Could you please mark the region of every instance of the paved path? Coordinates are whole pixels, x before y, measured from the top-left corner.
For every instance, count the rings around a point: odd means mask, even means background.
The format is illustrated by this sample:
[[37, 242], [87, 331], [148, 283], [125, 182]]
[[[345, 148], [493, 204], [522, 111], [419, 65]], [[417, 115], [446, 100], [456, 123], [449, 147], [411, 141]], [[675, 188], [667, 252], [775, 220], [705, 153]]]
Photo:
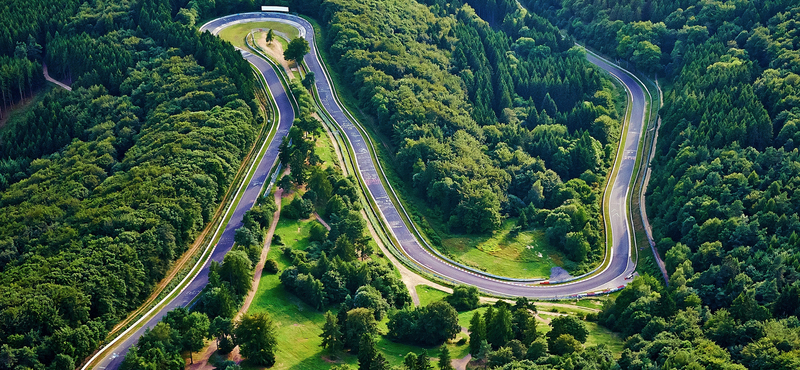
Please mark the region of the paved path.
[[221, 262], [225, 255], [233, 247], [235, 230], [241, 227], [244, 213], [250, 209], [255, 202], [265, 183], [269, 183], [270, 170], [277, 161], [278, 148], [283, 137], [287, 135], [294, 119], [294, 112], [288, 97], [276, 73], [268, 63], [259, 57], [247, 52], [242, 52], [242, 56], [257, 68], [265, 80], [279, 111], [279, 121], [272, 141], [264, 144], [266, 148], [264, 154], [257, 163], [251, 181], [240, 189], [241, 198], [232, 212], [231, 217], [222, 234], [209, 259], [198, 274], [194, 276], [185, 288], [174, 298], [165, 304], [156, 312], [145, 316], [145, 320], [135, 325], [127, 332], [97, 353], [81, 370], [85, 370], [91, 367], [102, 370], [114, 370], [119, 367], [126, 353], [138, 340], [147, 328], [155, 326], [166, 313], [178, 307], [184, 307], [190, 304], [199, 294], [208, 282], [208, 270], [210, 261]]
[[49, 75], [47, 65], [43, 63], [43, 74], [46, 80], [59, 86], [69, 91], [72, 91], [72, 88], [70, 86], [63, 83], [59, 81], [54, 79]]
[[[264, 238], [264, 243], [261, 255], [258, 263], [254, 271], [254, 275], [251, 289], [246, 297], [244, 302], [241, 308], [236, 315], [234, 319], [239, 319], [249, 308], [254, 298], [258, 288], [263, 271], [264, 264], [267, 258], [267, 255], [270, 249], [272, 238], [275, 232], [280, 217], [282, 189], [277, 188], [274, 197], [277, 208], [273, 216], [272, 222]], [[216, 340], [212, 340], [209, 345], [201, 352], [193, 354], [193, 359], [192, 364], [187, 366], [187, 370], [213, 370], [215, 367], [209, 363], [209, 359], [217, 350], [217, 344]], [[238, 346], [236, 350], [238, 352]]]
[[456, 370], [466, 370], [466, 367], [472, 358], [471, 354], [467, 354], [466, 356], [460, 359], [455, 359], [451, 361], [451, 363], [455, 369]]
[[[364, 180], [370, 196], [378, 206], [381, 216], [404, 254], [420, 268], [447, 280], [476, 286], [485, 291], [503, 295], [543, 298], [568, 298], [583, 293], [600, 291], [620, 287], [626, 283], [625, 276], [634, 271], [635, 265], [630, 258], [630, 233], [628, 229], [626, 199], [642, 127], [644, 104], [644, 93], [632, 76], [613, 65], [590, 54], [588, 60], [617, 77], [628, 89], [631, 100], [631, 124], [626, 124], [627, 138], [618, 151], [619, 172], [612, 186], [607, 216], [611, 221], [613, 242], [607, 268], [590, 278], [565, 284], [546, 286], [534, 285], [492, 278], [450, 263], [436, 256], [423, 246], [404, 222], [388, 193], [393, 190], [385, 188], [379, 176], [384, 176], [373, 161], [369, 150], [372, 144], [362, 136], [357, 125], [341, 107], [316, 49], [313, 27], [305, 20], [294, 15], [278, 13], [243, 13], [220, 18], [207, 23], [200, 30], [215, 33], [229, 25], [259, 20], [277, 21], [295, 26], [300, 30], [300, 35], [309, 41], [311, 51], [305, 58], [305, 62], [317, 77], [316, 86], [323, 107], [333, 118], [354, 149], [357, 169]], [[260, 162], [251, 183], [243, 190], [244, 194], [222, 236], [213, 250], [211, 260], [220, 261], [233, 245], [234, 230], [241, 226], [242, 216], [253, 204], [267, 178], [270, 169], [277, 159], [278, 146], [291, 125], [294, 115], [289, 99], [275, 72], [267, 62], [243, 50], [241, 54], [261, 72], [277, 104], [280, 116], [277, 133]], [[148, 316], [146, 321], [102, 351], [83, 368], [94, 366], [99, 369], [110, 370], [118, 368], [127, 352], [147, 328], [154, 326], [170, 310], [190, 303], [202, 290], [208, 279], [208, 263], [176, 297], [168, 302], [156, 313]], [[394, 258], [382, 248], [391, 261], [401, 267]]]
[[322, 217], [316, 212], [313, 212], [313, 215], [315, 219], [319, 222], [329, 231], [331, 230], [331, 228], [328, 223], [324, 221]]
[[631, 259], [631, 240], [627, 222], [628, 216], [626, 200], [635, 162], [644, 114], [644, 92], [632, 76], [608, 62], [590, 54], [588, 60], [618, 78], [629, 90], [631, 101], [630, 124], [626, 124], [627, 134], [625, 142], [621, 145], [617, 156], [618, 172], [608, 190], [610, 194], [606, 217], [610, 220], [613, 244], [609, 253], [607, 267], [590, 278], [563, 284], [544, 286], [489, 277], [439, 258], [420, 243], [401, 216], [404, 210], [397, 208], [390, 198], [390, 189], [385, 188], [381, 180], [382, 172], [373, 161], [370, 152], [371, 142], [362, 136], [358, 128], [359, 123], [354, 121], [340, 105], [327, 73], [318, 54], [313, 27], [304, 19], [294, 15], [279, 13], [243, 13], [219, 18], [204, 25], [202, 29], [214, 32], [233, 24], [263, 20], [282, 22], [298, 28], [301, 36], [308, 40], [311, 50], [304, 60], [309, 70], [317, 75], [316, 86], [323, 107], [333, 118], [354, 149], [357, 168], [367, 187], [370, 196], [378, 206], [381, 215], [405, 256], [421, 269], [447, 280], [476, 286], [485, 291], [500, 295], [523, 296], [538, 298], [571, 298], [580, 294], [595, 293], [618, 288], [627, 284], [626, 276], [634, 271], [636, 265]]

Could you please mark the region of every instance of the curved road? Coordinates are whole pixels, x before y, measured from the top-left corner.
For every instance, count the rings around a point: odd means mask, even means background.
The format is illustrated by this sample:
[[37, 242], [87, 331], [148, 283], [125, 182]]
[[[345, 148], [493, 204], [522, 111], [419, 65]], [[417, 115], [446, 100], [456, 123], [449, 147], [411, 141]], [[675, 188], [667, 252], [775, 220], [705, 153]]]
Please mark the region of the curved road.
[[[192, 300], [198, 296], [207, 283], [210, 261], [222, 262], [223, 257], [233, 247], [235, 230], [242, 226], [243, 215], [253, 206], [265, 183], [269, 181], [268, 176], [278, 157], [278, 149], [283, 137], [287, 135], [294, 119], [294, 111], [287, 95], [282, 86], [277, 74], [267, 62], [260, 58], [242, 50], [242, 55], [260, 71], [266, 81], [279, 110], [279, 122], [272, 141], [264, 144], [267, 148], [259, 162], [249, 183], [244, 187], [240, 188], [241, 198], [236, 207], [209, 259], [201, 270], [179, 294], [152, 316], [145, 315], [147, 321], [130, 334], [126, 333], [117, 338], [125, 338], [112, 342], [96, 354], [82, 369], [85, 370], [91, 366], [95, 369], [105, 370], [116, 369], [120, 366], [129, 349], [133, 346], [144, 333], [146, 329], [155, 326], [166, 313], [178, 307], [187, 306]], [[142, 324], [137, 322], [132, 328]]]
[[[316, 86], [323, 106], [340, 127], [356, 153], [356, 165], [385, 222], [407, 256], [424, 269], [434, 274], [497, 294], [538, 298], [563, 298], [621, 287], [627, 283], [625, 276], [636, 270], [630, 256], [630, 233], [627, 222], [628, 214], [625, 202], [634, 167], [643, 120], [645, 103], [644, 92], [631, 75], [617, 67], [591, 54], [587, 55], [588, 60], [615, 76], [625, 85], [632, 100], [632, 108], [626, 140], [618, 151], [619, 172], [610, 190], [609, 216], [612, 227], [613, 245], [609, 255], [610, 261], [602, 271], [586, 279], [555, 285], [534, 285], [498, 280], [469, 271], [440, 259], [423, 247], [403, 220], [382, 183], [369, 151], [369, 145], [336, 99], [329, 77], [318, 55], [312, 25], [300, 17], [282, 13], [244, 13], [219, 18], [204, 25], [201, 30], [217, 34], [220, 30], [233, 24], [257, 21], [275, 21], [289, 24], [298, 28], [301, 36], [309, 41], [311, 51], [304, 59], [310, 70], [317, 74]], [[218, 244], [214, 247], [211, 260], [220, 261], [233, 245], [234, 230], [241, 226], [242, 215], [252, 206], [277, 158], [279, 144], [290, 128], [294, 117], [294, 111], [276, 73], [268, 62], [243, 50], [242, 55], [259, 70], [265, 79], [278, 107], [280, 118], [276, 134], [259, 164]], [[201, 291], [208, 281], [208, 262], [200, 272], [180, 294], [124, 339], [113, 342], [88, 362], [84, 370], [90, 366], [103, 370], [118, 369], [125, 355], [147, 328], [156, 325], [166, 313], [175, 308], [189, 304]]]
[[619, 172], [610, 189], [609, 216], [612, 227], [613, 245], [609, 255], [610, 261], [603, 270], [586, 279], [555, 285], [534, 285], [496, 279], [460, 267], [435, 256], [423, 246], [404, 222], [400, 212], [392, 202], [388, 192], [380, 180], [381, 175], [370, 155], [368, 143], [335, 98], [329, 77], [318, 55], [313, 26], [304, 19], [295, 15], [280, 13], [241, 13], [220, 18], [205, 24], [201, 30], [208, 30], [214, 33], [233, 24], [257, 21], [275, 21], [289, 24], [298, 28], [301, 36], [308, 40], [311, 50], [304, 60], [310, 70], [318, 77], [315, 83], [323, 106], [341, 128], [356, 153], [356, 163], [370, 193], [381, 211], [381, 215], [404, 253], [417, 264], [431, 273], [459, 282], [475, 286], [485, 291], [503, 295], [543, 298], [567, 297], [617, 288], [626, 284], [625, 276], [635, 271], [635, 264], [630, 257], [631, 236], [628, 229], [626, 199], [634, 167], [644, 115], [645, 93], [632, 76], [615, 66], [590, 54], [588, 60], [615, 76], [627, 87], [632, 100], [632, 110], [626, 140], [618, 152]]

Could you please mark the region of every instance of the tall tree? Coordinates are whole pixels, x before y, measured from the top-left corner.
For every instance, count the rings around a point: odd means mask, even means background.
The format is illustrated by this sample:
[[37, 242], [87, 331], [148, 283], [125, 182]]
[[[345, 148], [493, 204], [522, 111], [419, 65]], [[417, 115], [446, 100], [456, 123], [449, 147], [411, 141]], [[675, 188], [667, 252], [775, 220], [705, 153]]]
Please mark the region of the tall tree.
[[284, 57], [288, 60], [292, 60], [299, 64], [302, 60], [305, 55], [310, 51], [309, 43], [304, 38], [298, 37], [289, 42], [287, 48], [284, 52]]
[[377, 354], [376, 346], [375, 345], [375, 341], [372, 335], [368, 333], [364, 333], [360, 338], [357, 357], [358, 357], [358, 370], [370, 370]]
[[273, 320], [267, 312], [259, 312], [252, 314], [245, 314], [237, 324], [234, 332], [236, 340], [240, 347], [240, 354], [245, 358], [260, 366], [272, 366], [275, 362], [275, 353], [277, 343], [275, 333], [275, 325]]
[[454, 370], [454, 369], [451, 363], [450, 353], [448, 347], [445, 345], [443, 345], [440, 350], [438, 366], [440, 370]]
[[487, 323], [486, 336], [487, 341], [494, 347], [497, 348], [504, 346], [507, 342], [513, 338], [511, 315], [507, 306], [501, 304], [497, 311], [492, 318], [491, 322]]
[[343, 333], [336, 317], [329, 311], [325, 313], [326, 322], [323, 327], [323, 331], [320, 335], [322, 338], [321, 346], [328, 349], [331, 353], [335, 354], [343, 348]]
[[480, 346], [482, 341], [486, 340], [486, 330], [484, 322], [479, 312], [475, 311], [471, 320], [469, 330], [470, 331], [469, 340], [470, 354], [476, 358], [480, 350]]
[[220, 267], [219, 274], [221, 279], [230, 283], [231, 288], [236, 295], [241, 297], [247, 294], [251, 287], [253, 275], [252, 264], [245, 251], [234, 250], [227, 253], [223, 259], [223, 263]]

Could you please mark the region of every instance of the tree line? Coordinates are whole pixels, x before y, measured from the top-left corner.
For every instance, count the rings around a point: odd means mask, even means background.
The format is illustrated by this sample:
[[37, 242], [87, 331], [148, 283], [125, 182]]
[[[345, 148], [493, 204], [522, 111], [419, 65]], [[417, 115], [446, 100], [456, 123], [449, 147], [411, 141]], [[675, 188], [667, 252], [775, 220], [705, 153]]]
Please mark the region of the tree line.
[[[126, 355], [120, 368], [124, 370], [139, 370], [161, 368], [177, 370], [185, 367], [183, 352], [196, 353], [205, 347], [207, 338], [216, 340], [218, 353], [226, 355], [239, 346], [241, 355], [253, 363], [263, 366], [272, 366], [275, 362], [276, 341], [275, 324], [268, 313], [244, 314], [239, 320], [234, 319], [252, 286], [255, 266], [259, 261], [266, 231], [271, 223], [276, 206], [272, 198], [260, 197], [256, 204], [243, 215], [243, 226], [236, 231], [234, 248], [225, 255], [221, 264], [214, 261], [210, 262], [208, 281], [195, 304], [189, 309], [181, 307], [167, 313], [163, 319], [153, 327], [148, 329]], [[273, 261], [265, 261], [265, 271], [275, 273]], [[223, 369], [231, 365], [224, 364]]]
[[[521, 228], [538, 227], [549, 230], [549, 240], [567, 253], [575, 270], [585, 269], [601, 256], [602, 234], [599, 192], [613, 157], [619, 133], [619, 117], [613, 101], [614, 87], [546, 18], [518, 11], [497, 17], [501, 22], [494, 28], [478, 16], [496, 13], [488, 2], [462, 2], [426, 1], [427, 6], [409, 1], [372, 0], [368, 8], [349, 1], [293, 2], [300, 10], [319, 15], [328, 26], [324, 46], [330, 50], [335, 66], [344, 74], [364, 110], [376, 118], [376, 125], [393, 139], [397, 171], [431, 207], [451, 232], [484, 233], [497, 229], [504, 218], [524, 216]], [[434, 235], [434, 245], [440, 240]]]
[[646, 202], [658, 250], [665, 260], [670, 279], [668, 288], [649, 277], [633, 283], [600, 317], [600, 322], [628, 337], [620, 364], [622, 369], [694, 367], [741, 369], [786, 369], [798, 367], [797, 306], [800, 301], [798, 253], [798, 199], [795, 188], [798, 178], [797, 132], [798, 92], [794, 87], [799, 69], [796, 28], [800, 9], [791, 1], [672, 1], [657, 2], [533, 1], [527, 4], [590, 45], [646, 74], [664, 76], [672, 85], [665, 93], [661, 127]]
[[[253, 3], [239, 2], [144, 1], [130, 2], [71, 2], [19, 1], [1, 10], [4, 25], [28, 24], [0, 29], [1, 71], [21, 64], [36, 86], [40, 59], [50, 63], [55, 77], [72, 77], [74, 92], [52, 90], [0, 131], [0, 359], [0, 369], [42, 368], [71, 369], [96, 349], [111, 328], [144, 300], [171, 265], [211, 219], [262, 122], [254, 101], [252, 70], [231, 45], [208, 34], [199, 35], [187, 14], [198, 8], [198, 17], [214, 16], [215, 12], [246, 8]], [[4, 85], [4, 105], [31, 93], [31, 80], [26, 80], [24, 86]], [[236, 293], [240, 287], [221, 278], [211, 295], [225, 296], [225, 290]], [[208, 307], [217, 304], [218, 313], [229, 309], [224, 299], [207, 299]], [[252, 248], [233, 253], [242, 262], [253, 257]], [[176, 338], [171, 348], [186, 348], [193, 339]], [[263, 215], [252, 214], [248, 225], [264, 221]], [[170, 325], [181, 327], [183, 318], [176, 318]]]

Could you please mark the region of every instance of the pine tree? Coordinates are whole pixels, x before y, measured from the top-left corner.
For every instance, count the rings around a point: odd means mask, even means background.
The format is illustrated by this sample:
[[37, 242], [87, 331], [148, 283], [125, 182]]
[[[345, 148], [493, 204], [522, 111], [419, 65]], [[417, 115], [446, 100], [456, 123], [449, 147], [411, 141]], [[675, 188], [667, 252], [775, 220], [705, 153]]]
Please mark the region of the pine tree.
[[537, 323], [535, 317], [530, 317], [528, 320], [527, 325], [524, 331], [522, 341], [526, 346], [530, 346], [538, 337], [537, 327]]
[[476, 356], [478, 360], [483, 360], [487, 359], [488, 355], [491, 351], [491, 347], [486, 340], [482, 340], [480, 343], [479, 350], [477, 356]]
[[504, 305], [498, 309], [497, 313], [493, 316], [492, 320], [486, 323], [487, 328], [486, 333], [486, 338], [494, 348], [499, 348], [512, 338], [511, 315], [507, 307]]
[[451, 359], [448, 347], [445, 345], [443, 345], [440, 352], [438, 366], [440, 370], [454, 370], [451, 363]]
[[267, 44], [271, 43], [274, 39], [274, 33], [272, 29], [271, 28], [268, 32], [268, 33], [266, 36], [266, 42]]
[[326, 322], [323, 327], [323, 331], [320, 335], [323, 339], [321, 345], [323, 347], [329, 349], [331, 353], [336, 353], [343, 348], [343, 337], [341, 329], [337, 319], [329, 310], [325, 315], [326, 319]]
[[524, 209], [520, 211], [520, 213], [517, 224], [521, 229], [526, 229], [528, 226], [528, 219], [527, 214]]
[[473, 356], [477, 356], [479, 352], [481, 343], [485, 338], [485, 325], [480, 313], [476, 311], [471, 319], [469, 328], [470, 332], [470, 341], [469, 339], [470, 352]]
[[369, 333], [362, 335], [359, 345], [358, 358], [358, 370], [370, 370], [372, 363], [376, 356], [376, 351], [374, 339]]
[[484, 327], [488, 326], [492, 321], [495, 313], [495, 310], [493, 306], [489, 306], [485, 312], [484, 313], [483, 317]]
[[427, 350], [423, 350], [422, 352], [417, 358], [415, 369], [416, 370], [431, 370], [430, 360], [428, 355]]
[[370, 370], [389, 370], [390, 368], [388, 361], [382, 353], [377, 353], [370, 365]]

